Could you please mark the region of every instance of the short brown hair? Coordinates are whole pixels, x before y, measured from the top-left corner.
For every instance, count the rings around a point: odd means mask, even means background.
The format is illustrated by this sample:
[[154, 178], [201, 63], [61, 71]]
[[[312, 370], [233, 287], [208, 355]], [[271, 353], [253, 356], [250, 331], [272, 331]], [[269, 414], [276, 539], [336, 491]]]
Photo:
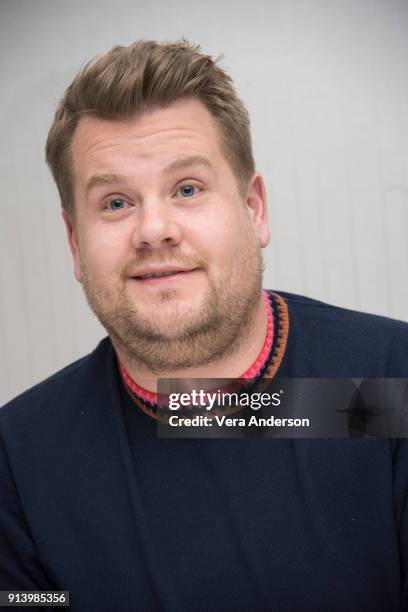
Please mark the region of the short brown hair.
[[204, 104], [213, 117], [220, 131], [220, 143], [237, 179], [240, 192], [244, 194], [254, 169], [251, 141], [249, 115], [243, 103], [236, 94], [231, 77], [217, 65], [219, 59], [200, 53], [200, 45], [191, 45], [185, 38], [173, 43], [139, 40], [126, 47], [116, 46], [107, 53], [92, 60], [83, 67], [69, 86], [57, 108], [48, 136], [46, 146], [46, 159], [59, 190], [62, 206], [74, 216], [74, 208], [70, 148], [75, 129], [81, 117], [85, 115], [92, 115], [102, 118], [124, 120], [148, 110], [165, 107], [180, 99], [197, 98]]

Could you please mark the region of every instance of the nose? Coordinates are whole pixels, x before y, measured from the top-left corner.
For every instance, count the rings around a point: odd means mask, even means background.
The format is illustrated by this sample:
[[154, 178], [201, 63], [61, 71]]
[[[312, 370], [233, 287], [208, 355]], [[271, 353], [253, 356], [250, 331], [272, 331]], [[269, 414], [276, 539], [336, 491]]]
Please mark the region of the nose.
[[181, 239], [181, 228], [174, 214], [169, 203], [156, 201], [156, 202], [149, 201], [142, 206], [135, 225], [132, 236], [132, 242], [134, 247], [139, 249], [148, 248], [159, 248], [165, 246], [170, 246], [177, 245]]

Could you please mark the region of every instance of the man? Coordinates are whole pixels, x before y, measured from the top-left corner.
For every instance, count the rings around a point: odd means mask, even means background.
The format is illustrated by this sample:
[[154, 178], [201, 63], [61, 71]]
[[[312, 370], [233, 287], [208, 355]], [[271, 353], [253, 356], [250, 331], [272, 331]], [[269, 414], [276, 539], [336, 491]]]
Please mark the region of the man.
[[82, 285], [91, 307], [109, 334], [91, 353], [13, 400], [0, 411], [1, 452], [0, 587], [4, 590], [69, 590], [71, 610], [103, 612], [166, 610], [402, 610], [408, 608], [408, 452], [405, 440], [373, 439], [163, 439], [156, 436], [156, 424], [161, 418], [157, 379], [250, 379], [253, 386], [266, 378], [405, 378], [408, 371], [408, 324], [336, 308], [306, 298], [262, 290], [262, 250], [269, 240], [264, 182], [253, 164], [248, 115], [227, 74], [210, 58], [186, 42], [168, 44], [139, 41], [127, 47], [117, 47], [85, 67], [69, 86], [58, 108], [47, 140], [47, 160], [59, 189], [76, 278]]

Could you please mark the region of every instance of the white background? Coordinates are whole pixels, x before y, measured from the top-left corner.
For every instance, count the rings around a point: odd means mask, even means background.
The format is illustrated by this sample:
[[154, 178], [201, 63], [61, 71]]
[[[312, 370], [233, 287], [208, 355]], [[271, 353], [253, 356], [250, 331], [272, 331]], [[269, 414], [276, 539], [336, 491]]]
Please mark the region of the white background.
[[229, 70], [251, 115], [255, 160], [266, 181], [272, 233], [271, 245], [264, 251], [267, 265], [264, 286], [299, 293], [346, 307], [408, 320], [408, 1], [402, 0], [238, 0], [114, 1], [4, 0], [0, 1], [1, 122], [0, 131], [2, 195], [0, 206], [0, 404], [68, 363], [90, 351], [105, 332], [89, 309], [74, 277], [56, 190], [44, 161], [44, 143], [58, 99], [81, 65], [95, 54], [104, 52], [116, 44], [127, 44], [137, 39], [174, 40], [184, 36], [212, 55], [225, 54], [221, 64]]

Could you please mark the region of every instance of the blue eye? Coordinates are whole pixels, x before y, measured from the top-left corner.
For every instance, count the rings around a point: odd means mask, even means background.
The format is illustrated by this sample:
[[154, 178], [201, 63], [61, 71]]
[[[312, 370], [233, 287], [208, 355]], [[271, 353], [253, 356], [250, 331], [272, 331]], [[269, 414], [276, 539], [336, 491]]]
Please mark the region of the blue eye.
[[194, 195], [195, 195], [195, 189], [199, 189], [195, 186], [190, 184], [184, 184], [186, 185], [182, 185], [179, 190], [182, 194], [184, 196], [188, 198]]
[[124, 208], [126, 203], [124, 199], [119, 198], [115, 198], [115, 199], [109, 201], [108, 204], [108, 208], [113, 211], [120, 210]]

